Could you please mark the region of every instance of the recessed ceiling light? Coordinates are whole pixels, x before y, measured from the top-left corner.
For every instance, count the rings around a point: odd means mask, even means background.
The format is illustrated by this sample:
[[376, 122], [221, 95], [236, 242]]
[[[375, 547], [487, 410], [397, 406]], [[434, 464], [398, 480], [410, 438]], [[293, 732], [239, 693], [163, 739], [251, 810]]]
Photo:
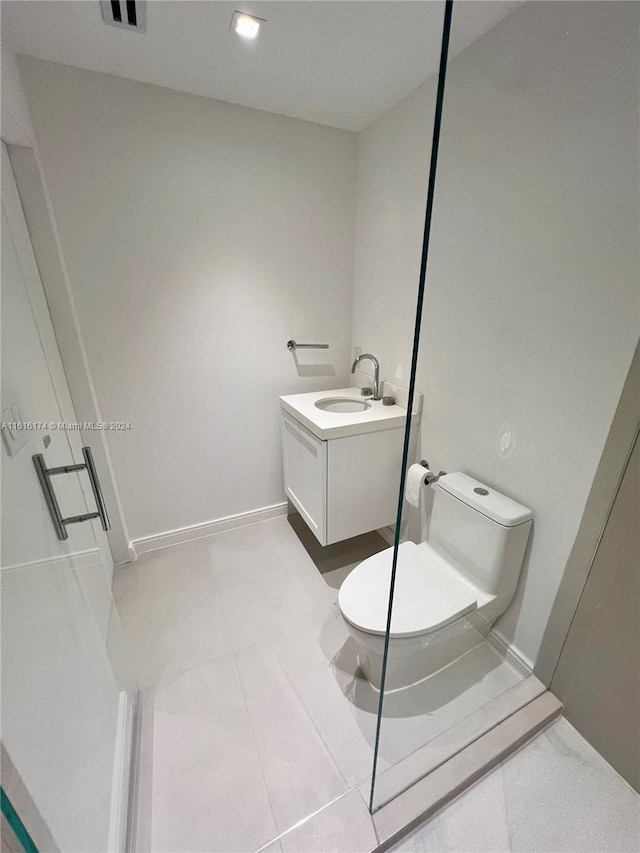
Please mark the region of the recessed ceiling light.
[[265, 21], [262, 19], [237, 11], [235, 11], [232, 16], [231, 29], [240, 36], [248, 40], [252, 40], [256, 38], [261, 26]]

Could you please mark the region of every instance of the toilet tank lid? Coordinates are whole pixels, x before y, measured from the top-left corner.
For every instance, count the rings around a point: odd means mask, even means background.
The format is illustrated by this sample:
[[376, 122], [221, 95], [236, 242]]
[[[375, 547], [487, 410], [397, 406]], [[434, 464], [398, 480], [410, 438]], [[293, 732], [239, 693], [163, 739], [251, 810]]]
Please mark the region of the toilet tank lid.
[[441, 476], [436, 486], [458, 498], [487, 517], [504, 526], [511, 527], [521, 524], [532, 518], [532, 511], [494, 489], [461, 472], [457, 472]]

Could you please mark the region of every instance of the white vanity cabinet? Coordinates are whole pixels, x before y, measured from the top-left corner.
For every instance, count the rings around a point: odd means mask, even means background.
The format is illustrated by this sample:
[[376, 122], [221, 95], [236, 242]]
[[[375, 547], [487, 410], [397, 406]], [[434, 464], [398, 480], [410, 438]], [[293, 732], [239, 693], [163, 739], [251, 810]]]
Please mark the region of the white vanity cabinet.
[[326, 545], [327, 465], [327, 442], [319, 439], [294, 418], [282, 411], [282, 429], [285, 490], [287, 495], [320, 542]]
[[386, 429], [352, 435], [332, 437], [324, 440], [315, 435], [289, 411], [281, 410], [285, 490], [287, 495], [321, 544], [326, 545], [396, 523], [396, 517], [404, 431], [404, 423]]

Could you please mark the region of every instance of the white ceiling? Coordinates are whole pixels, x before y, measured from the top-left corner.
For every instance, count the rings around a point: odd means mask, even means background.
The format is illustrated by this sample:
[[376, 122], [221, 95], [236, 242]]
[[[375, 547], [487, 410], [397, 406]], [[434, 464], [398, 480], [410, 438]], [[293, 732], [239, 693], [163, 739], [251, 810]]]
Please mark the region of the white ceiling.
[[[444, 5], [441, 0], [301, 0], [294, 2], [255, 0], [150, 0], [147, 4], [147, 32], [137, 33], [104, 24], [98, 0], [13, 0], [2, 3], [2, 41], [16, 52], [355, 131], [362, 129], [438, 70]], [[451, 49], [457, 54], [509, 13], [519, 2], [455, 2], [454, 7]], [[268, 20], [256, 42], [245, 42], [228, 30], [231, 16], [236, 9]]]

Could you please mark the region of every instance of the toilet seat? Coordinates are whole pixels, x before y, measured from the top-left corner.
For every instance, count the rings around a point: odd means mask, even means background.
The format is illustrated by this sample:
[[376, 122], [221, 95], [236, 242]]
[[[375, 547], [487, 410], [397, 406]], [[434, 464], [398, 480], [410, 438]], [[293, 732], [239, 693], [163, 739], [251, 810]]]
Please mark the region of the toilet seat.
[[[399, 545], [390, 638], [412, 637], [433, 632], [477, 608], [477, 592], [459, 578], [429, 546], [406, 542]], [[356, 628], [369, 634], [384, 635], [386, 631], [393, 548], [389, 548], [364, 560], [347, 577], [340, 587], [338, 602], [344, 618]]]

